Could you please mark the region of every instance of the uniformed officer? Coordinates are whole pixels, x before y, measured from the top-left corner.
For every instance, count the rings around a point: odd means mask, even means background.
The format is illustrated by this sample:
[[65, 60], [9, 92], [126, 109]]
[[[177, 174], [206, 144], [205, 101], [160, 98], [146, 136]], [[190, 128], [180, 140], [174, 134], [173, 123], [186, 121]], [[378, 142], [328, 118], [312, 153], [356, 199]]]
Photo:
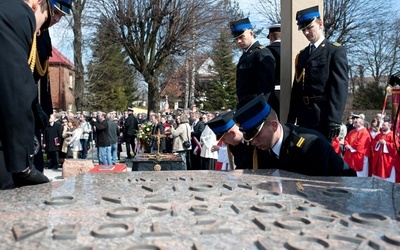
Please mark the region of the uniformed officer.
[[243, 54], [240, 58], [236, 70], [236, 92], [238, 99], [237, 109], [243, 106], [254, 98], [260, 94], [264, 94], [269, 102], [275, 109], [279, 109], [279, 101], [274, 92], [275, 78], [275, 60], [270, 50], [260, 44], [256, 39], [254, 34], [252, 25], [247, 17], [230, 23], [231, 33], [238, 47], [243, 50]]
[[[73, 0], [50, 0], [51, 5], [53, 6], [52, 11], [51, 18], [49, 18], [49, 25], [42, 27], [40, 34], [37, 38], [37, 60], [35, 66], [34, 74], [35, 80], [38, 84], [39, 95], [35, 101], [33, 109], [35, 114], [35, 137], [40, 138], [43, 129], [47, 128], [49, 117], [53, 112], [49, 74], [48, 73], [49, 59], [52, 55], [52, 44], [48, 28], [60, 21], [63, 16], [70, 14]], [[43, 153], [39, 150], [37, 154], [35, 154], [34, 159], [35, 167], [42, 172], [44, 167]]]
[[13, 185], [18, 186], [30, 185], [44, 183], [50, 181], [42, 173], [34, 168], [32, 157], [34, 153], [34, 115], [32, 107], [37, 94], [37, 88], [32, 73], [35, 62], [34, 58], [36, 35], [43, 24], [48, 27], [51, 14], [51, 5], [49, 1], [41, 0], [18, 1], [10, 0], [1, 0], [0, 3], [0, 60], [2, 63], [0, 66], [0, 122], [0, 189], [12, 188]]
[[[229, 148], [230, 153], [234, 156], [233, 159], [237, 170], [238, 169], [249, 169], [258, 168], [265, 160], [264, 154], [258, 154], [258, 158], [255, 163], [253, 157], [254, 151], [254, 147], [245, 143], [243, 135], [239, 128], [235, 123], [233, 119], [234, 111], [229, 111], [224, 113], [223, 113], [213, 119], [206, 124], [211, 128], [216, 135], [217, 140], [222, 140], [225, 145]], [[234, 166], [231, 163], [230, 166]]]
[[[274, 57], [275, 61], [275, 94], [277, 97], [279, 101], [280, 97], [280, 74], [281, 52], [281, 24], [274, 24], [268, 27], [269, 34], [268, 32], [267, 38], [270, 40], [270, 44], [266, 47], [270, 50]], [[279, 110], [275, 110], [279, 118]]]
[[317, 5], [297, 12], [296, 16], [298, 28], [310, 42], [309, 46], [299, 52], [296, 58], [295, 67], [295, 77], [292, 88], [289, 113], [287, 121], [292, 124], [296, 124], [303, 127], [314, 129], [320, 132], [329, 140], [339, 135], [343, 112], [346, 104], [349, 78], [348, 75], [349, 68], [347, 60], [346, 49], [338, 43], [332, 43], [325, 39], [323, 32], [323, 25]]
[[237, 111], [233, 119], [234, 119], [242, 131], [245, 141], [250, 143], [263, 151], [267, 158], [265, 168], [275, 168], [307, 175], [318, 176], [338, 176], [345, 175], [356, 176], [355, 172], [348, 168], [341, 157], [335, 153], [332, 147], [324, 136], [317, 131], [300, 127], [292, 124], [281, 124], [278, 119], [275, 111], [267, 103], [263, 95], [260, 95]]

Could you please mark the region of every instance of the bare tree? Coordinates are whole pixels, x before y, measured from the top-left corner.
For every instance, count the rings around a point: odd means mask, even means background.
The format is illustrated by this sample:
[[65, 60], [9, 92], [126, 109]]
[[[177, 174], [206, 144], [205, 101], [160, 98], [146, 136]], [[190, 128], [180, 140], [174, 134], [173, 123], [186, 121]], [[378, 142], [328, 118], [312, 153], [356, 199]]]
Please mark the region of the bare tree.
[[74, 93], [75, 103], [78, 111], [82, 109], [84, 98], [84, 87], [85, 81], [84, 77], [85, 75], [83, 62], [82, 49], [83, 44], [82, 33], [82, 14], [86, 4], [86, 0], [75, 0], [73, 6], [73, 19], [72, 28], [74, 35], [73, 45], [74, 53], [75, 77], [75, 86]]
[[119, 36], [119, 41], [124, 47], [132, 61], [133, 65], [142, 75], [145, 81], [148, 85], [148, 110], [158, 110], [158, 105], [160, 97], [160, 84], [159, 78], [163, 72], [170, 56], [175, 55], [183, 55], [188, 51], [193, 49], [193, 37], [199, 38], [205, 36], [206, 32], [210, 32], [213, 21], [217, 15], [214, 15], [213, 8], [219, 3], [209, 0], [104, 0], [102, 3], [102, 13], [112, 19], [117, 24]]

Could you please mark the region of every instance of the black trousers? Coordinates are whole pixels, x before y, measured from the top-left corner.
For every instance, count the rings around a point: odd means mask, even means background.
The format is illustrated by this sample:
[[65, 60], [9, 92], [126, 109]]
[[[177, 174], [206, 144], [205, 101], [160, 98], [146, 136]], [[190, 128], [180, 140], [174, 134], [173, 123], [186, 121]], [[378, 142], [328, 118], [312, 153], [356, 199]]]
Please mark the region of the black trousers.
[[136, 150], [135, 149], [135, 137], [131, 136], [126, 136], [126, 148], [127, 156], [130, 157], [131, 157], [131, 149], [130, 149], [132, 146], [132, 151]]

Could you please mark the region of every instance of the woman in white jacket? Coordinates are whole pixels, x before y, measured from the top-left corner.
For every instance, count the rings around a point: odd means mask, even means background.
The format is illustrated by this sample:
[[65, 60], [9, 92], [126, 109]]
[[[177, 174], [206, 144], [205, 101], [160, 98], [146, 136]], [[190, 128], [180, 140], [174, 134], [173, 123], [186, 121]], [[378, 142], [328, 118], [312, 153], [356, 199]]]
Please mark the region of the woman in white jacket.
[[188, 148], [184, 148], [183, 143], [185, 141], [191, 141], [191, 128], [189, 124], [189, 120], [187, 115], [183, 113], [180, 117], [180, 122], [178, 126], [176, 128], [176, 125], [171, 127], [171, 134], [173, 137], [173, 150], [171, 150], [175, 153], [178, 153], [181, 157], [184, 164], [184, 169], [187, 170], [187, 154], [188, 150], [191, 150], [191, 146]]
[[78, 159], [79, 154], [82, 149], [82, 145], [80, 141], [80, 139], [83, 133], [83, 129], [81, 128], [80, 123], [78, 120], [73, 120], [73, 128], [72, 136], [69, 142], [70, 147], [71, 145], [72, 156], [73, 154], [73, 159]]

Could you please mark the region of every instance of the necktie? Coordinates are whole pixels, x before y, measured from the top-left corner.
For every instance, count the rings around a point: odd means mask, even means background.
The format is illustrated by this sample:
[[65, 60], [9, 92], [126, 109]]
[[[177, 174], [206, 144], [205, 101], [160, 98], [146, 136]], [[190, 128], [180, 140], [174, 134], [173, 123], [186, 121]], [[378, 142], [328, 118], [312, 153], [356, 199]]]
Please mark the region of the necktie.
[[310, 47], [310, 54], [312, 54], [315, 50], [316, 48], [314, 44], [311, 44]]

